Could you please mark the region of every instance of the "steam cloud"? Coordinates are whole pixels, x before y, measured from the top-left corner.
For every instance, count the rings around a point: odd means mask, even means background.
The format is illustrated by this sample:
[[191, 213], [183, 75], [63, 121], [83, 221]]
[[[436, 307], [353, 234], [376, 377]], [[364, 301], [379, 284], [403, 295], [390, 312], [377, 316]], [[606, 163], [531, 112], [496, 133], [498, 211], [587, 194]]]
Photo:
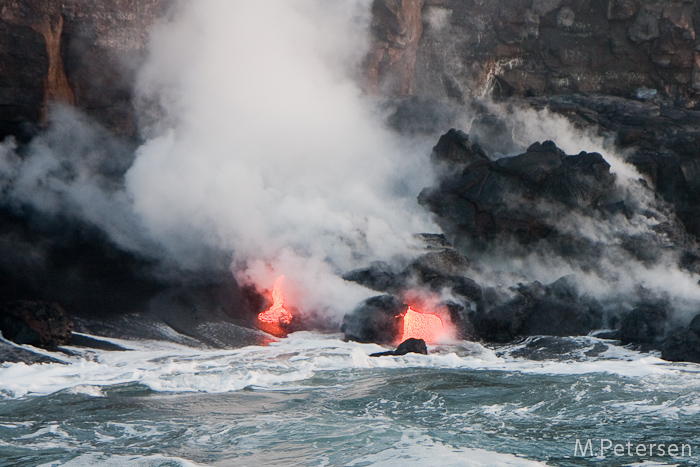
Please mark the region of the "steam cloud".
[[[369, 292], [339, 278], [339, 274], [372, 259], [396, 260], [412, 248], [414, 232], [436, 231], [428, 215], [416, 205], [415, 198], [420, 189], [432, 182], [426, 154], [429, 146], [408, 145], [384, 127], [376, 105], [362, 96], [355, 74], [366, 51], [369, 1], [273, 0], [242, 2], [201, 0], [183, 3], [173, 20], [159, 26], [152, 34], [147, 63], [139, 74], [137, 103], [145, 142], [131, 157], [125, 148], [100, 148], [106, 140], [97, 128], [71, 109], [55, 109], [49, 133], [35, 140], [26, 155], [18, 156], [11, 142], [4, 144], [0, 180], [12, 200], [32, 205], [43, 213], [72, 215], [100, 227], [119, 247], [160, 261], [163, 267], [195, 272], [218, 270], [226, 263], [239, 280], [270, 288], [277, 275], [285, 274], [293, 292], [288, 301], [300, 308], [341, 316]], [[116, 181], [103, 166], [108, 160], [134, 161], [122, 179]]]
[[[401, 136], [386, 127], [379, 106], [360, 91], [358, 69], [367, 47], [370, 1], [268, 0], [233, 2], [226, 0], [199, 0], [182, 3], [174, 18], [152, 31], [149, 57], [139, 76], [136, 102], [144, 144], [136, 149], [118, 140], [73, 109], [54, 107], [49, 130], [19, 150], [11, 139], [0, 145], [0, 190], [3, 204], [21, 210], [26, 205], [46, 216], [74, 218], [98, 227], [120, 248], [159, 263], [159, 275], [187, 272], [200, 275], [230, 269], [239, 281], [270, 289], [277, 275], [287, 276], [287, 302], [298, 308], [326, 314], [337, 319], [372, 292], [342, 280], [340, 274], [378, 259], [399, 265], [417, 251], [413, 233], [440, 231], [415, 200], [421, 189], [435, 182], [427, 154], [437, 138]], [[536, 251], [520, 259], [492, 254], [477, 259], [483, 276], [476, 279], [484, 284], [512, 285], [520, 281], [552, 282], [565, 274], [576, 274], [585, 290], [599, 297], [632, 296], [639, 284], [673, 295], [689, 311], [700, 301], [695, 275], [677, 269], [675, 258], [666, 257], [649, 267], [630, 257], [608, 257], [594, 273]], [[503, 155], [518, 153], [534, 141], [553, 140], [570, 155], [583, 150], [600, 152], [611, 164], [623, 197], [630, 203], [652, 204], [649, 194], [633, 183], [640, 176], [616, 154], [611, 141], [573, 129], [564, 119], [542, 112], [509, 110], [495, 106], [490, 110], [502, 116], [511, 130]], [[614, 244], [617, 233], [649, 229], [644, 218], [636, 218], [605, 226], [586, 219], [567, 219], [582, 234]], [[467, 123], [476, 111], [466, 108], [457, 120]], [[0, 242], [0, 251], [12, 250]]]

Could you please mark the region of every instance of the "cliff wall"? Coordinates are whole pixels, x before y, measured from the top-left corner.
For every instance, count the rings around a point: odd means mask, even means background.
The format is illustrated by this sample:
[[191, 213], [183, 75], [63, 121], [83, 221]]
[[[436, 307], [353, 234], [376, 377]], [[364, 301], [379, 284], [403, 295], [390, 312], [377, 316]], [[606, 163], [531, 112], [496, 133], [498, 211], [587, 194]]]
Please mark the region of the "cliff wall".
[[374, 45], [371, 58], [383, 51], [384, 61], [368, 61], [368, 88], [391, 94], [441, 95], [459, 99], [469, 95], [520, 96], [524, 97], [581, 92], [610, 94], [626, 97], [644, 97], [658, 93], [669, 98], [695, 101], [700, 95], [700, 6], [691, 0], [428, 0], [424, 2], [391, 0], [376, 0], [374, 6]]
[[143, 57], [149, 28], [158, 18], [163, 16], [173, 2], [166, 0], [100, 0], [88, 2], [81, 0], [0, 0], [0, 139], [9, 134], [28, 139], [42, 122], [46, 107], [51, 102], [62, 102], [76, 105], [85, 110], [105, 125], [122, 134], [134, 134], [133, 114], [130, 101], [134, 73]]
[[[674, 99], [687, 108], [694, 105], [700, 96], [700, 7], [691, 0], [375, 0], [373, 4], [372, 47], [365, 64], [367, 91], [392, 96], [418, 95], [450, 98], [459, 101], [467, 97], [483, 95], [527, 97], [581, 92], [606, 94], [632, 98], [660, 95]], [[135, 69], [142, 60], [149, 27], [175, 3], [168, 0], [21, 0], [0, 0], [0, 138], [10, 134], [28, 138], [42, 120], [48, 101], [74, 103], [117, 132], [131, 136], [134, 132], [133, 112], [130, 101]]]

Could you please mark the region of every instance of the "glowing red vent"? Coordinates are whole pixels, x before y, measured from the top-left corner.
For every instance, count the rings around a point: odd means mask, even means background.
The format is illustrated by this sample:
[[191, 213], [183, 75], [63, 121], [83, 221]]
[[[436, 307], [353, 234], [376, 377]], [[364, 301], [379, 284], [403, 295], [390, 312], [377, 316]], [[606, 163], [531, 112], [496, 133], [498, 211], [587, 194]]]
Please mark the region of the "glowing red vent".
[[422, 339], [429, 343], [435, 343], [438, 339], [446, 334], [446, 330], [442, 319], [435, 314], [419, 312], [409, 307], [403, 316], [403, 333], [401, 341], [411, 338]]

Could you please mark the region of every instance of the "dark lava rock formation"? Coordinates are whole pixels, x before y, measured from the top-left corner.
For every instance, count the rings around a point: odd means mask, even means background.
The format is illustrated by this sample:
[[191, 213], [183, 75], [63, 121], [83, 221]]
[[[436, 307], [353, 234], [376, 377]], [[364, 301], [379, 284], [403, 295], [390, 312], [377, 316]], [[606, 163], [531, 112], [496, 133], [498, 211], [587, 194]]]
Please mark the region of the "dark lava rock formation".
[[410, 338], [400, 344], [395, 351], [390, 351], [371, 354], [370, 353], [370, 357], [393, 356], [400, 356], [405, 355], [409, 353], [414, 353], [426, 355], [428, 354], [426, 342], [422, 339]]
[[600, 209], [615, 210], [614, 177], [609, 171], [610, 167], [600, 154], [583, 152], [575, 156], [568, 156], [551, 141], [532, 144], [524, 154], [491, 161], [478, 149], [468, 143], [468, 135], [452, 129], [441, 138], [433, 153], [434, 159], [440, 162], [450, 161], [452, 170], [462, 170], [459, 174], [445, 178], [438, 188], [424, 190], [418, 201], [433, 212], [444, 230], [456, 237], [467, 236], [475, 240], [489, 240], [497, 236], [510, 236], [523, 243], [531, 243], [557, 233], [553, 220], [546, 217], [559, 216], [542, 203], [555, 203], [565, 209], [587, 211]]
[[369, 343], [389, 344], [395, 342], [402, 329], [400, 315], [406, 312], [408, 306], [392, 295], [384, 295], [367, 299], [355, 309], [352, 314], [345, 315], [341, 329], [347, 340]]
[[[353, 271], [344, 277], [348, 280], [352, 280], [371, 288], [394, 294], [370, 298], [344, 317], [342, 329], [346, 339], [362, 342], [391, 343], [399, 337], [403, 328], [402, 314], [408, 307], [399, 297], [405, 297], [410, 290], [421, 290], [430, 293], [450, 295], [454, 299], [443, 301], [429, 311], [454, 324], [459, 339], [505, 343], [520, 337], [541, 335], [564, 336], [585, 335], [604, 326], [603, 310], [600, 304], [592, 297], [580, 292], [572, 279], [565, 277], [549, 285], [543, 285], [538, 282], [522, 284], [506, 289], [491, 287], [482, 287], [469, 277], [456, 275], [444, 276], [437, 270], [432, 270], [430, 276], [411, 275], [411, 265], [406, 270], [393, 275], [390, 288], [367, 279], [375, 275], [377, 264], [369, 268]], [[377, 273], [386, 276], [392, 273], [380, 269]]]
[[[479, 145], [470, 143], [468, 135], [452, 129], [440, 139], [433, 152], [433, 159], [444, 173], [437, 186], [425, 189], [419, 196], [419, 202], [431, 211], [451, 242], [460, 249], [487, 250], [501, 248], [513, 255], [525, 255], [535, 251], [546, 251], [586, 267], [595, 268], [596, 261], [616, 250], [630, 255], [640, 262], [647, 264], [657, 261], [662, 252], [673, 248], [691, 256], [695, 250], [695, 242], [687, 234], [684, 224], [678, 220], [672, 205], [662, 201], [660, 196], [642, 180], [617, 183], [608, 163], [600, 154], [582, 152], [576, 155], [567, 155], [551, 141], [532, 144], [524, 154], [493, 160], [489, 159]], [[587, 225], [607, 225], [606, 233], [595, 238], [584, 234]], [[641, 230], [627, 227], [640, 223], [652, 226]]]
[[[423, 235], [427, 251], [402, 270], [394, 270], [386, 263], [372, 263], [369, 267], [347, 273], [344, 278], [390, 295], [381, 297], [381, 303], [403, 303], [414, 289], [443, 299], [442, 305], [450, 308], [450, 318], [464, 338], [505, 343], [529, 336], [568, 336], [585, 335], [607, 326], [619, 328], [611, 337], [648, 349], [663, 347], [668, 358], [692, 358], [694, 331], [690, 328], [670, 339], [666, 331], [674, 313], [666, 297], [656, 295], [640, 285], [634, 295], [604, 303], [582, 286], [577, 275], [567, 275], [547, 285], [536, 281], [496, 286], [485, 284], [483, 265], [491, 261], [516, 261], [534, 256], [565, 263], [581, 273], [608, 277], [609, 261], [617, 261], [629, 268], [644, 268], [674, 263], [680, 268], [695, 272], [694, 259], [699, 254], [696, 241], [675, 214], [674, 207], [644, 181], [620, 182], [610, 171], [610, 166], [600, 154], [583, 152], [568, 156], [551, 141], [533, 144], [522, 154], [494, 159], [465, 133], [453, 129], [441, 137], [433, 150], [432, 159], [441, 175], [436, 185], [423, 190], [418, 201], [431, 211], [446, 237]], [[345, 317], [346, 338], [367, 341], [385, 342], [396, 337], [397, 316], [407, 305], [389, 307], [390, 311], [381, 313], [366, 303]]]
[[662, 358], [671, 361], [684, 361], [700, 363], [700, 314], [695, 316], [687, 327], [674, 329], [662, 345]]
[[647, 303], [635, 308], [624, 316], [621, 321], [619, 333], [619, 338], [623, 344], [633, 343], [649, 345], [657, 348], [663, 341], [666, 336], [666, 323], [670, 313], [668, 309], [668, 305], [664, 303]]
[[489, 290], [488, 297], [477, 310], [475, 324], [477, 334], [483, 339], [493, 342], [508, 342], [518, 337], [539, 335], [562, 336], [586, 335], [603, 325], [603, 310], [599, 303], [593, 298], [579, 292], [571, 278], [565, 277], [553, 283], [545, 286], [537, 282], [521, 284], [510, 289], [514, 294], [510, 297], [504, 298], [493, 289]]
[[[386, 295], [370, 299], [344, 318], [345, 337], [366, 342], [391, 342], [398, 333], [407, 290], [415, 288], [440, 298], [440, 310], [457, 325], [462, 338], [504, 342], [521, 336], [583, 334], [601, 326], [614, 326], [621, 341], [664, 348], [664, 358], [696, 360], [699, 351], [697, 325], [669, 331], [670, 306], [640, 292], [637, 300], [612, 313], [568, 276], [547, 284], [516, 281], [497, 287], [483, 281], [479, 258], [493, 254], [520, 260], [534, 254], [562, 259], [583, 271], [599, 273], [601, 257], [613, 262], [631, 259], [644, 268], [670, 259], [687, 271], [700, 272], [700, 161], [700, 9], [690, 0], [374, 0], [372, 4], [371, 47], [364, 63], [364, 89], [388, 100], [397, 111], [388, 118], [390, 126], [405, 133], [443, 132], [461, 112], [471, 113], [471, 136], [453, 129], [441, 138], [432, 155], [441, 179], [422, 193], [419, 201], [436, 216], [447, 237], [425, 236], [427, 252], [402, 269], [376, 262], [345, 277]], [[97, 171], [104, 180], [119, 181], [134, 158], [129, 146], [138, 138], [133, 96], [137, 69], [144, 58], [149, 26], [165, 16], [174, 3], [166, 0], [29, 0], [0, 2], [0, 139], [12, 135], [20, 144], [20, 156], [46, 123], [47, 110], [54, 102], [77, 107], [113, 133], [126, 136], [123, 147], [104, 149]], [[215, 329], [205, 315], [241, 313], [253, 316], [259, 308], [235, 284], [228, 287], [223, 277], [164, 277], [149, 260], [119, 250], [97, 230], [62, 213], [52, 217], [26, 206], [12, 206], [1, 201], [0, 217], [0, 300], [58, 300], [71, 311], [90, 316], [150, 310], [153, 319], [170, 323], [174, 329], [209, 336], [209, 346], [247, 339], [231, 321]], [[538, 142], [526, 149], [512, 144], [511, 129], [503, 115], [517, 108], [544, 109], [567, 118], [576, 127], [612, 137], [625, 156], [647, 179], [622, 188], [600, 154], [585, 152], [568, 156], [551, 141]], [[579, 226], [610, 224], [606, 235], [596, 238], [581, 234]], [[478, 100], [495, 96], [501, 112]], [[41, 345], [61, 345], [49, 331]], [[222, 307], [200, 298], [209, 293]], [[99, 146], [113, 140], [98, 133]], [[73, 177], [68, 159], [59, 163]]]
[[[612, 136], [619, 147], [625, 150], [626, 160], [649, 179], [656, 192], [667, 202], [674, 206], [674, 211], [683, 224], [688, 233], [700, 239], [700, 174], [697, 157], [700, 152], [700, 111], [661, 98], [639, 100], [610, 96], [576, 94], [569, 96], [556, 96], [528, 99], [523, 103], [536, 109], [545, 109], [568, 118], [576, 128], [595, 128], [599, 134]], [[688, 105], [686, 100], [678, 103]]]
[[58, 305], [54, 303], [23, 301], [17, 301], [4, 304], [0, 318], [0, 329], [4, 338], [19, 344], [27, 344], [37, 347], [52, 349], [70, 342], [73, 326], [65, 311]]
[[[696, 100], [700, 91], [700, 14], [695, 3], [687, 0], [499, 0], [484, 2], [452, 0], [398, 1], [382, 0], [374, 3], [381, 6], [381, 15], [375, 14], [375, 50], [384, 46], [390, 57], [400, 57], [399, 64], [380, 68], [379, 81], [397, 83], [391, 89], [395, 92], [413, 93], [417, 95], [449, 97], [458, 100], [470, 95], [489, 93], [498, 96], [546, 96], [584, 92], [632, 97], [659, 94], [675, 99], [680, 97]], [[421, 35], [414, 60], [413, 44], [417, 35]], [[414, 20], [420, 8], [422, 27]], [[376, 74], [375, 68], [369, 67], [370, 76]], [[408, 66], [415, 60], [415, 67]]]

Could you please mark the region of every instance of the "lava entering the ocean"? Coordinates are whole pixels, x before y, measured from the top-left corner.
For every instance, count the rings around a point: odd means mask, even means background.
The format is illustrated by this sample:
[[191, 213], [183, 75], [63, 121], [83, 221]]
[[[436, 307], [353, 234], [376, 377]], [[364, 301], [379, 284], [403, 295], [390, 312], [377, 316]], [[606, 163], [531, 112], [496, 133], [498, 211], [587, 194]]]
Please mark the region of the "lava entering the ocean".
[[258, 315], [258, 320], [263, 326], [264, 330], [276, 335], [287, 334], [282, 330], [281, 326], [291, 324], [292, 320], [292, 314], [284, 306], [284, 295], [282, 292], [282, 283], [284, 280], [284, 276], [280, 276], [276, 279], [272, 289], [272, 306]]
[[401, 341], [411, 338], [422, 339], [429, 343], [433, 343], [445, 335], [446, 331], [443, 321], [439, 316], [431, 313], [425, 313], [417, 311], [409, 307], [403, 316], [403, 333]]

